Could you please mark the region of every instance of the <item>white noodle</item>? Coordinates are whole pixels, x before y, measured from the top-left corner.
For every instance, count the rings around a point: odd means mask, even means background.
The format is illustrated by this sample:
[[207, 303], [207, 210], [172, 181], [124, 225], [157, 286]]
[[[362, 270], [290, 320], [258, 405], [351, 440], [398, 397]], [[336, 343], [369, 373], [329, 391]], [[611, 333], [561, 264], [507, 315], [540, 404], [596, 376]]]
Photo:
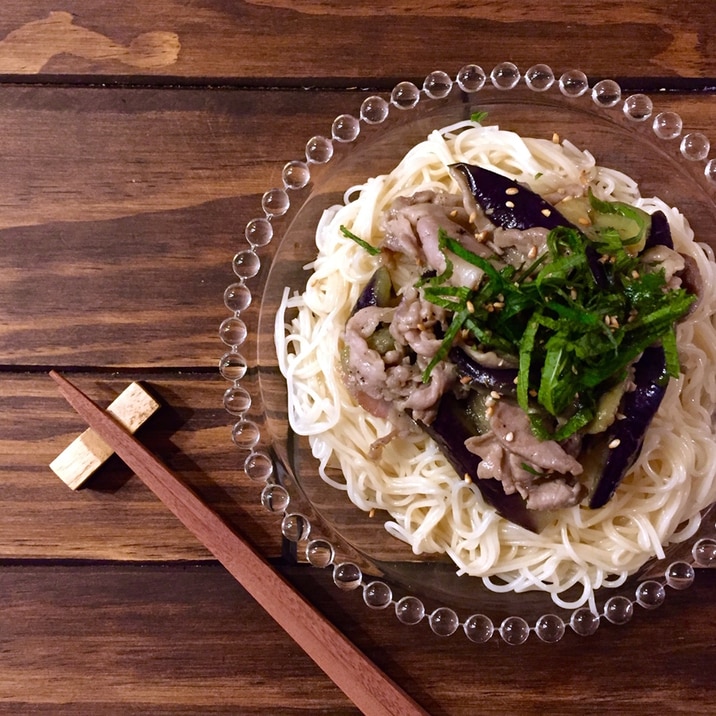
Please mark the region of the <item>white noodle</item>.
[[[524, 137], [501, 129], [462, 123], [433, 133], [411, 150], [390, 174], [373, 178], [346, 192], [347, 204], [326, 210], [315, 235], [318, 251], [303, 295], [285, 296], [277, 317], [275, 338], [280, 368], [288, 383], [288, 415], [293, 431], [308, 437], [324, 481], [341, 490], [362, 510], [385, 509], [393, 518], [384, 526], [391, 535], [409, 544], [414, 553], [445, 553], [454, 561], [458, 573], [479, 577], [493, 591], [545, 590], [557, 605], [572, 607], [594, 603], [594, 591], [601, 586], [618, 586], [653, 555], [662, 556], [665, 543], [689, 539], [698, 527], [700, 510], [716, 500], [716, 442], [711, 421], [716, 404], [716, 274], [711, 249], [696, 243], [686, 218], [657, 198], [642, 198], [634, 181], [621, 172], [597, 166], [592, 155], [568, 143]], [[340, 377], [340, 336], [357, 296], [376, 268], [375, 259], [338, 230], [342, 224], [367, 241], [379, 241], [381, 215], [395, 199], [427, 188], [459, 193], [446, 165], [456, 162], [479, 164], [519, 180], [545, 196], [581, 194], [587, 183], [599, 198], [632, 202], [650, 212], [661, 209], [668, 218], [676, 249], [694, 258], [704, 283], [698, 307], [676, 328], [683, 375], [670, 383], [661, 406], [648, 431], [640, 456], [609, 503], [596, 511], [578, 506], [561, 510], [553, 522], [536, 535], [501, 518], [483, 500], [475, 486], [460, 480], [433, 441], [426, 437], [392, 440], [377, 461], [368, 456], [370, 444], [391, 431], [391, 425], [354, 404]], [[581, 595], [568, 602], [559, 595], [573, 585], [581, 585]], [[334, 478], [336, 466], [343, 472], [343, 482]]]

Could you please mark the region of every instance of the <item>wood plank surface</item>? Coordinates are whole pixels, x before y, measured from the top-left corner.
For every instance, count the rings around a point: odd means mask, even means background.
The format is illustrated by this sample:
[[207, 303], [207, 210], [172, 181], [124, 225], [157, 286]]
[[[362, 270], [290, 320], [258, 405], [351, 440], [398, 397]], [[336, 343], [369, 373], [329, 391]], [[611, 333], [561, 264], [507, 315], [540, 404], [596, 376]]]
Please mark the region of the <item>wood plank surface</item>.
[[[29, 373], [20, 375], [5, 375], [0, 378], [0, 507], [0, 558], [41, 558], [157, 561], [210, 559], [210, 555], [116, 457], [110, 459], [80, 490], [73, 492], [49, 468], [49, 463], [86, 427], [59, 395], [52, 381], [44, 374]], [[73, 376], [73, 380], [102, 405], [108, 405], [132, 380], [140, 378], [163, 406], [138, 432], [143, 441], [203, 497], [210, 502], [221, 515], [249, 534], [254, 545], [267, 556], [281, 556], [280, 520], [260, 506], [260, 485], [245, 478], [242, 467], [245, 454], [231, 442], [231, 417], [224, 411], [221, 399], [225, 384], [213, 373], [189, 375], [144, 372], [113, 376], [105, 373]]]
[[0, 73], [12, 77], [61, 78], [75, 83], [102, 76], [118, 81], [219, 81], [234, 84], [282, 85], [389, 86], [397, 79], [422, 77], [434, 69], [455, 71], [467, 62], [485, 63], [488, 73], [496, 62], [510, 59], [525, 70], [537, 62], [556, 63], [560, 72], [576, 66], [592, 76], [636, 76], [701, 78], [716, 76], [716, 56], [712, 5], [692, 0], [676, 3], [582, 3], [573, 1], [505, 3], [494, 0], [485, 3], [392, 1], [378, 5], [367, 0], [349, 3], [338, 0], [258, 1], [205, 0], [201, 3], [165, 0], [160, 4], [133, 0], [121, 3], [94, 2], [90, 0], [40, 1], [6, 0], [0, 21]]
[[[83, 714], [283, 714], [304, 713], [340, 716], [358, 712], [219, 566], [2, 566], [0, 577], [3, 608], [0, 612], [0, 714]], [[403, 626], [391, 612], [366, 610], [358, 592], [340, 593], [325, 572], [306, 574], [302, 568], [285, 569], [287, 577], [343, 626], [348, 636], [434, 715], [471, 714], [620, 713], [709, 714], [716, 696], [709, 632], [703, 628], [716, 620], [716, 572], [701, 575], [689, 593], [669, 592], [666, 603], [654, 613], [637, 609], [632, 622], [624, 626], [602, 625], [596, 634], [585, 639], [569, 631], [559, 643], [547, 646], [533, 637], [517, 648], [495, 642], [477, 646], [459, 634], [442, 639], [431, 634], [427, 625]]]

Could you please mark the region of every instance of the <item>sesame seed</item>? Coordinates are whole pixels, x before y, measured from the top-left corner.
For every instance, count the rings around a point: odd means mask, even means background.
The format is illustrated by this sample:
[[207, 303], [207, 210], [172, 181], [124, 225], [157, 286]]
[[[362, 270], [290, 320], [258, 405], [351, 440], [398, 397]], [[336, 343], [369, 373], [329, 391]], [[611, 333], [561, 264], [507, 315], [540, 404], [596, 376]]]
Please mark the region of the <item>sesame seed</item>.
[[504, 308], [505, 304], [503, 301], [496, 301], [492, 303], [492, 305], [496, 311], [497, 310]]
[[460, 378], [460, 383], [464, 385], [466, 385], [470, 383], [471, 382], [471, 378], [469, 376], [465, 375]]
[[620, 440], [618, 438], [614, 438], [608, 445], [609, 449], [613, 449], [617, 448], [620, 444]]
[[582, 226], [587, 226], [591, 225], [591, 223], [590, 219], [586, 216], [580, 216], [578, 219], [578, 223]]
[[505, 206], [508, 208], [514, 208], [515, 205], [514, 202], [508, 200], [508, 201], [505, 202]]
[[464, 481], [469, 484], [472, 483], [472, 479], [470, 475], [467, 473], [465, 473], [464, 476]]
[[424, 323], [420, 322], [416, 324], [416, 327], [421, 331], [425, 331], [426, 329], [426, 327]]
[[466, 302], [466, 306], [467, 310], [471, 313], [473, 313], [475, 312], [475, 308], [473, 303], [469, 300], [467, 301]]
[[631, 277], [635, 279], [638, 279], [640, 276], [639, 272], [635, 269], [631, 272]]
[[455, 209], [450, 212], [450, 217], [454, 218], [457, 217], [458, 213], [458, 211], [459, 210]]
[[518, 376], [514, 376], [516, 377], [513, 380], [513, 384], [517, 385], [519, 381], [519, 377]]
[[555, 132], [552, 136], [552, 142], [556, 144], [558, 144], [560, 143], [560, 139], [559, 134]]
[[577, 292], [575, 288], [572, 288], [570, 291], [570, 297], [572, 300], [576, 300], [578, 296]]
[[493, 397], [488, 396], [485, 400], [485, 406], [489, 409], [493, 407], [495, 403], [495, 399], [491, 398]]
[[487, 240], [489, 236], [489, 231], [485, 230], [483, 230], [475, 234], [475, 238], [481, 243]]
[[505, 438], [504, 438], [506, 442], [510, 442], [514, 441], [514, 437], [515, 437], [513, 432], [508, 432], [505, 436]]
[[494, 413], [494, 406], [491, 405], [486, 407], [485, 414], [487, 418], [491, 417]]
[[492, 215], [494, 211], [494, 208], [490, 207], [491, 208], [486, 209], [484, 213], [488, 216]]
[[477, 217], [476, 212], [472, 212], [469, 217], [469, 221], [470, 223], [474, 223]]
[[517, 187], [508, 187], [505, 192], [508, 195], [512, 195], [512, 196], [517, 194], [519, 190]]
[[604, 317], [604, 321], [605, 325], [609, 326], [610, 324], [611, 317], [609, 315], [605, 315]]
[[527, 254], [528, 258], [532, 259], [536, 258], [538, 251], [537, 246], [533, 245], [530, 249]]
[[494, 400], [498, 400], [501, 398], [501, 394], [498, 392], [494, 390], [490, 392], [490, 397], [494, 399]]
[[546, 218], [547, 217], [551, 216], [552, 211], [548, 208], [545, 208], [541, 210], [542, 216], [543, 214]]
[[371, 508], [369, 512], [369, 517], [371, 518], [375, 517], [376, 512], [375, 508]]

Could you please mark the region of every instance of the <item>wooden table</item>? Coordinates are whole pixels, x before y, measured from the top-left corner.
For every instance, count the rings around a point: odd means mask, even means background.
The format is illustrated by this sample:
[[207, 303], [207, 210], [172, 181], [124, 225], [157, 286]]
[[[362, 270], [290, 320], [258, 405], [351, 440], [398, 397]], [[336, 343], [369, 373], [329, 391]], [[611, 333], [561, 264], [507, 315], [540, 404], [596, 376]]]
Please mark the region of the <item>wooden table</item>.
[[632, 91], [646, 90], [682, 115], [687, 126], [716, 135], [716, 11], [707, 3], [497, 3], [368, 2], [172, 0], [114, 2], [5, 0], [0, 11], [0, 354], [3, 366], [0, 387], [0, 714], [354, 714], [357, 710], [120, 462], [112, 458], [83, 490], [71, 492], [49, 471], [48, 464], [84, 426], [59, 396], [46, 371], [54, 366], [106, 406], [133, 378], [145, 381], [165, 405], [143, 430], [143, 440], [233, 524], [371, 658], [433, 714], [514, 713], [716, 713], [716, 571], [701, 573], [691, 590], [670, 594], [664, 606], [651, 614], [639, 609], [628, 627], [604, 626], [589, 639], [569, 632], [556, 646], [532, 638], [517, 648], [496, 640], [478, 646], [459, 635], [440, 639], [426, 625], [402, 627], [390, 613], [366, 610], [358, 593], [337, 591], [329, 573], [294, 564], [285, 554], [277, 519], [258, 504], [259, 486], [244, 476], [221, 399], [226, 383], [217, 375], [224, 289], [234, 278], [230, 259], [244, 246], [244, 225], [259, 212], [261, 193], [280, 182], [283, 161], [301, 156], [306, 139], [342, 112], [356, 112], [363, 97], [440, 68], [453, 75], [469, 61], [488, 69], [508, 59], [524, 70], [538, 62], [550, 63], [557, 74], [576, 66], [593, 78], [614, 77]]

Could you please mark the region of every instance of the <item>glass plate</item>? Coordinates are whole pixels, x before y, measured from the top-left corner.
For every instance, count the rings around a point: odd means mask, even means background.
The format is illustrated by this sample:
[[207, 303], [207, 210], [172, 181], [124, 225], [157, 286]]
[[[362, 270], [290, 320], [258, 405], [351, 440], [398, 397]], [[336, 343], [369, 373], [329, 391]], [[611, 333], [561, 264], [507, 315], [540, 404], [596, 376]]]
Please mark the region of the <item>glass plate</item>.
[[408, 149], [432, 130], [469, 117], [474, 111], [487, 112], [487, 122], [528, 136], [563, 137], [594, 154], [599, 164], [622, 170], [638, 181], [643, 195], [656, 195], [681, 209], [699, 237], [709, 237], [716, 218], [716, 160], [709, 160], [710, 142], [701, 132], [685, 132], [680, 116], [670, 111], [658, 112], [647, 95], [622, 96], [620, 85], [609, 79], [590, 84], [584, 73], [573, 69], [557, 78], [547, 65], [536, 65], [523, 74], [513, 63], [502, 63], [487, 73], [475, 64], [463, 66], [454, 79], [442, 71], [430, 73], [421, 87], [401, 81], [389, 95], [367, 96], [355, 113], [336, 116], [329, 133], [310, 137], [303, 158], [285, 163], [281, 185], [263, 194], [260, 213], [245, 225], [246, 246], [232, 259], [237, 281], [227, 288], [223, 299], [231, 315], [221, 323], [220, 336], [227, 350], [220, 360], [220, 372], [230, 383], [224, 394], [224, 405], [233, 418], [232, 441], [243, 451], [245, 475], [261, 485], [260, 502], [278, 517], [283, 537], [293, 546], [296, 557], [318, 568], [331, 568], [337, 588], [360, 591], [368, 608], [392, 610], [400, 622], [413, 625], [427, 619], [434, 633], [445, 636], [461, 632], [474, 643], [499, 638], [510, 644], [521, 644], [532, 634], [548, 644], [560, 640], [568, 627], [581, 635], [593, 634], [603, 620], [620, 625], [630, 621], [636, 605], [650, 610], [662, 604], [669, 589], [685, 589], [694, 581], [697, 567], [716, 566], [716, 505], [705, 512], [699, 532], [686, 542], [667, 549], [667, 559], [651, 561], [619, 587], [602, 587], [597, 593], [598, 608], [559, 609], [544, 592], [496, 593], [485, 589], [480, 579], [456, 576], [454, 565], [446, 557], [415, 557], [409, 547], [385, 533], [380, 516], [370, 516], [352, 505], [345, 494], [322, 483], [306, 440], [291, 433], [286, 417], [286, 387], [278, 368], [273, 339], [276, 310], [285, 287], [302, 291], [308, 273], [301, 268], [315, 256], [315, 228], [323, 209], [342, 202], [346, 190], [372, 176], [390, 171]]

